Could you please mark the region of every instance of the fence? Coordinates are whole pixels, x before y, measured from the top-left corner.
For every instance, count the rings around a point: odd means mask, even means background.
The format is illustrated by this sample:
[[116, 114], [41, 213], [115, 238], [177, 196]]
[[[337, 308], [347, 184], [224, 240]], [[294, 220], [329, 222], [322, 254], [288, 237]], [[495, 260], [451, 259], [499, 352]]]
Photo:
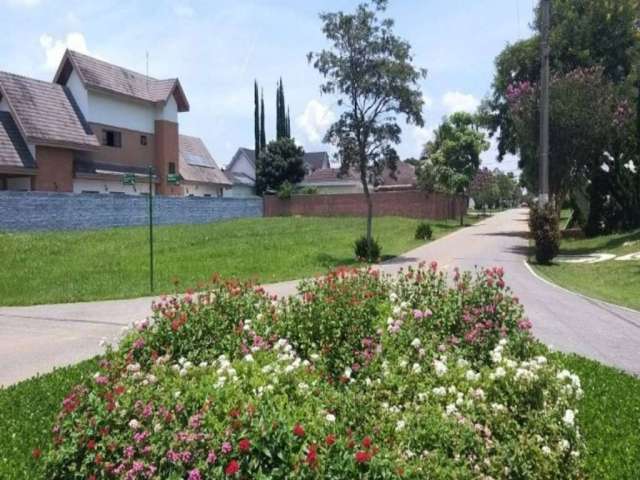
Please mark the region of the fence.
[[[148, 225], [148, 198], [144, 196], [104, 194], [88, 194], [0, 191], [0, 231], [97, 229], [101, 228]], [[185, 197], [154, 196], [153, 200], [154, 214], [154, 223], [163, 225], [176, 224], [196, 224], [209, 223], [228, 219], [263, 216], [263, 205], [260, 197], [244, 198]]]
[[[408, 191], [376, 192], [371, 193], [374, 216], [399, 216], [412, 218], [440, 220], [451, 218], [457, 218], [467, 210], [467, 198], [463, 196], [457, 196], [434, 193], [428, 193], [416, 190]], [[367, 216], [367, 205], [364, 195], [360, 193], [354, 194], [341, 194], [295, 195], [287, 200], [282, 200], [274, 196], [264, 196], [264, 213], [265, 217], [298, 215], [307, 216]]]

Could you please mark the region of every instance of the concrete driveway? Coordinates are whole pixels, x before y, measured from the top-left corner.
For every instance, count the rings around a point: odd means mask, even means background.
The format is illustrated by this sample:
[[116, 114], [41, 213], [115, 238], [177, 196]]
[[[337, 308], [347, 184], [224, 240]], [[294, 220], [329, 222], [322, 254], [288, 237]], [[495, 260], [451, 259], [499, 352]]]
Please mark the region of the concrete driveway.
[[[465, 228], [395, 258], [380, 267], [386, 272], [394, 273], [401, 267], [435, 259], [442, 267], [451, 270], [456, 266], [463, 270], [472, 269], [476, 266], [504, 266], [506, 280], [524, 304], [527, 314], [532, 321], [534, 334], [547, 344], [564, 351], [574, 352], [640, 375], [640, 313], [612, 306], [576, 295], [551, 285], [532, 275], [524, 263], [528, 246], [527, 233], [527, 210], [519, 209], [501, 213], [471, 227]], [[71, 364], [102, 352], [100, 340], [115, 341], [124, 326], [149, 315], [152, 297], [136, 299], [25, 307], [0, 307], [0, 385], [8, 385], [39, 373], [51, 371], [54, 367]], [[266, 286], [270, 292], [282, 295], [295, 293], [296, 282], [284, 282]]]

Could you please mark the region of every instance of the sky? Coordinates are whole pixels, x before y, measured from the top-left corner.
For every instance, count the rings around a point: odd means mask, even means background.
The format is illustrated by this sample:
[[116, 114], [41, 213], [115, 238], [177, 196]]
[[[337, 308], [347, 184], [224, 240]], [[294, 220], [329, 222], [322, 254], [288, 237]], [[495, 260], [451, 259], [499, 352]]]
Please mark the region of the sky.
[[[149, 75], [158, 78], [179, 78], [189, 100], [191, 111], [180, 115], [180, 132], [202, 137], [219, 165], [226, 166], [239, 146], [253, 148], [253, 83], [255, 78], [264, 89], [267, 139], [275, 137], [275, 92], [277, 79], [283, 78], [286, 99], [291, 111], [292, 134], [307, 151], [327, 150], [322, 140], [325, 131], [339, 113], [336, 97], [320, 94], [321, 77], [307, 62], [305, 54], [328, 47], [318, 15], [322, 11], [352, 11], [359, 2], [355, 0], [140, 0], [136, 1], [36, 0], [0, 0], [0, 16], [3, 32], [0, 38], [0, 70], [51, 81], [63, 52], [67, 47], [142, 73], [147, 72], [146, 53], [149, 57]], [[423, 128], [402, 123], [402, 143], [397, 147], [401, 158], [417, 157], [444, 116], [458, 110], [473, 111], [490, 91], [495, 57], [507, 44], [529, 36], [534, 0], [390, 0], [387, 15], [395, 20], [395, 32], [412, 45], [415, 65], [428, 70], [428, 76], [420, 84], [425, 101]], [[493, 141], [491, 149], [483, 154], [483, 166], [511, 171], [517, 171], [517, 159], [510, 157], [498, 164], [496, 147]]]

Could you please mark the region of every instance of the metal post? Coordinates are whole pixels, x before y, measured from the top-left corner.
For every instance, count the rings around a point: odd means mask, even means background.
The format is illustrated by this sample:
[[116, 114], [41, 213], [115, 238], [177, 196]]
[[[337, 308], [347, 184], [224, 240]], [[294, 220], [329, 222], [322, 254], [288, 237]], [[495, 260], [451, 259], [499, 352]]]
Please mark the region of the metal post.
[[149, 200], [149, 237], [150, 273], [150, 292], [153, 293], [154, 291], [154, 260], [153, 237], [153, 171], [153, 167], [149, 165], [148, 170], [149, 194], [148, 196]]
[[540, 144], [539, 148], [540, 152], [539, 169], [539, 206], [545, 206], [549, 200], [549, 57], [550, 53], [549, 42], [550, 18], [550, 0], [541, 0], [542, 23], [541, 42], [541, 82], [540, 115]]

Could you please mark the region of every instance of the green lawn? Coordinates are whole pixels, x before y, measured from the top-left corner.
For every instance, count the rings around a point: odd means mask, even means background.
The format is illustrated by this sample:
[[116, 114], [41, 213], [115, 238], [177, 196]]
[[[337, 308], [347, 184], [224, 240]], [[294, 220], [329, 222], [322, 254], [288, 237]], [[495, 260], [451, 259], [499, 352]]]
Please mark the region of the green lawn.
[[[155, 230], [156, 280], [156, 293], [175, 292], [174, 280], [179, 280], [178, 290], [197, 288], [201, 282], [206, 282], [215, 271], [225, 277], [255, 278], [264, 283], [298, 278], [321, 273], [335, 266], [354, 264], [353, 243], [365, 230], [365, 218], [312, 218], [288, 217], [236, 220], [204, 225], [161, 226]], [[149, 295], [148, 266], [148, 228], [140, 227], [74, 232], [32, 233], [0, 233], [0, 305], [22, 305], [134, 297]], [[396, 256], [423, 243], [413, 238], [418, 220], [394, 217], [374, 218], [374, 235], [381, 244], [383, 257]], [[432, 222], [435, 239], [458, 229], [458, 220]]]
[[[589, 478], [618, 480], [639, 478], [640, 465], [640, 379], [578, 356], [555, 353], [566, 367], [580, 376], [585, 394], [579, 405], [579, 418], [581, 430], [587, 443], [586, 467]], [[63, 399], [71, 387], [91, 375], [96, 369], [96, 363], [95, 359], [27, 380], [6, 389], [0, 389], [0, 478], [23, 479], [42, 478], [41, 462], [33, 457], [33, 452], [36, 448], [45, 453], [51, 446], [51, 425]]]
[[[617, 304], [640, 310], [640, 261], [618, 261], [612, 260], [593, 264], [576, 264], [556, 263], [547, 266], [532, 264], [533, 268], [544, 277], [561, 286], [580, 293]], [[587, 239], [563, 239], [561, 247], [561, 254], [565, 255], [591, 253], [611, 253], [621, 255], [640, 251], [640, 230], [624, 234], [616, 234]]]

